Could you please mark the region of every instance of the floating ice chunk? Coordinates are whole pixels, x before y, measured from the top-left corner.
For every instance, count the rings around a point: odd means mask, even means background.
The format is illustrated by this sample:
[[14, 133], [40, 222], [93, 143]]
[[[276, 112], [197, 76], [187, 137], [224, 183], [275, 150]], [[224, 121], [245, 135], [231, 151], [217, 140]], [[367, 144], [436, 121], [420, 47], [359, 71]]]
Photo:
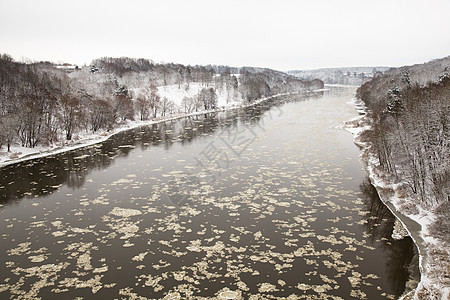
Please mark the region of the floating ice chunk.
[[105, 267], [95, 268], [93, 271], [93, 273], [103, 273], [108, 271], [108, 266], [103, 266]]
[[401, 222], [397, 219], [395, 219], [393, 231], [391, 237], [395, 240], [400, 240], [409, 235], [408, 234], [408, 233]]
[[132, 261], [143, 261], [145, 257], [148, 253], [148, 250], [147, 252], [144, 252], [137, 255], [132, 258]]
[[224, 300], [227, 299], [241, 299], [239, 292], [234, 291], [230, 291], [229, 290], [221, 292], [220, 292], [218, 296], [218, 299]]
[[258, 291], [261, 293], [268, 292], [272, 292], [277, 291], [277, 289], [275, 285], [268, 283], [263, 283], [259, 286]]
[[47, 257], [43, 254], [35, 256], [30, 256], [29, 258], [31, 262], [35, 263], [39, 263], [44, 261]]
[[132, 216], [141, 215], [142, 213], [141, 211], [134, 209], [128, 209], [124, 208], [114, 207], [114, 209], [109, 213], [116, 216], [123, 217], [128, 217]]
[[181, 295], [177, 292], [173, 293], [171, 293], [167, 295], [162, 299], [164, 300], [177, 300], [181, 299]]

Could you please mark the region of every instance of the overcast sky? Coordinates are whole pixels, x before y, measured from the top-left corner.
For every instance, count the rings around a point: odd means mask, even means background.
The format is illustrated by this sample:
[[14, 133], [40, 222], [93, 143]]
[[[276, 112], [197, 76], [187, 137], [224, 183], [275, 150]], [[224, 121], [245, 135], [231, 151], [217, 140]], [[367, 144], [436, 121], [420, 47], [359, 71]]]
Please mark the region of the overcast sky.
[[89, 64], [93, 59], [105, 56], [119, 57], [124, 56], [187, 64], [211, 64], [237, 66], [257, 66], [285, 70], [346, 66], [398, 66], [418, 63], [450, 55], [450, 0], [307, 0], [275, 0], [271, 1], [223, 0], [146, 0], [106, 1], [86, 0], [0, 0], [0, 53], [8, 53], [18, 60], [23, 58], [80, 64]]

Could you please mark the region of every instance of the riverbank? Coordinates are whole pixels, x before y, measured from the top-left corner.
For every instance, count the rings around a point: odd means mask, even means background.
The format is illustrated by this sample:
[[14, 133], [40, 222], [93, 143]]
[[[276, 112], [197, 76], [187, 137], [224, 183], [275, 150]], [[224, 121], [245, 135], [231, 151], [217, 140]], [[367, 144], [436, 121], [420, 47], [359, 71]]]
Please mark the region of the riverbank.
[[[140, 121], [129, 121], [109, 131], [101, 130], [95, 133], [87, 132], [80, 132], [70, 141], [58, 142], [49, 146], [40, 146], [33, 148], [22, 147], [16, 146], [12, 146], [10, 152], [2, 151], [0, 147], [0, 168], [9, 165], [28, 160], [39, 158], [77, 149], [95, 144], [100, 143], [123, 131], [129, 130], [143, 126], [147, 126], [168, 121], [176, 120], [182, 118], [199, 115], [239, 109], [256, 105], [268, 100], [282, 96], [297, 94], [300, 92], [294, 92], [292, 93], [284, 93], [258, 99], [251, 103], [245, 105], [233, 103], [210, 110], [205, 110], [188, 113], [169, 114], [168, 116], [155, 118], [150, 120]], [[307, 92], [316, 92], [315, 90], [313, 91], [304, 91]]]
[[365, 138], [372, 127], [370, 118], [362, 101], [354, 99], [352, 103], [358, 110], [360, 116], [346, 122], [346, 129], [354, 134], [354, 142], [362, 148], [361, 160], [368, 173], [372, 184], [376, 189], [382, 201], [396, 217], [406, 230], [417, 246], [419, 253], [419, 266], [421, 278], [417, 285], [413, 282], [408, 285], [412, 290], [406, 292], [400, 299], [449, 299], [450, 293], [450, 280], [449, 276], [450, 260], [448, 241], [438, 234], [439, 227], [436, 223], [440, 216], [437, 209], [434, 210], [420, 206], [411, 193], [404, 189], [404, 184], [395, 180], [380, 170], [375, 154], [371, 152], [370, 142]]

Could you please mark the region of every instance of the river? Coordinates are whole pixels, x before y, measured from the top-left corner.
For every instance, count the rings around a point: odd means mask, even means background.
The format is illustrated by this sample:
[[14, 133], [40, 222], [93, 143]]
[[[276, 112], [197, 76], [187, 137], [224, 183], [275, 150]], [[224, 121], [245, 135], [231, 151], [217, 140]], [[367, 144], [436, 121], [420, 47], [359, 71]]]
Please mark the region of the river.
[[359, 114], [348, 102], [354, 95], [355, 87], [329, 87], [326, 91], [302, 95], [280, 96], [251, 107], [236, 110], [185, 118], [122, 132], [102, 143], [73, 151], [10, 165], [0, 169], [0, 242], [0, 298], [85, 299], [202, 298], [212, 297], [253, 299], [289, 297], [304, 299], [395, 299], [403, 293], [408, 281], [418, 268], [416, 248], [409, 237], [397, 242], [390, 237], [395, 218], [381, 202], [358, 158], [360, 151], [353, 141], [353, 136], [342, 128], [343, 122]]

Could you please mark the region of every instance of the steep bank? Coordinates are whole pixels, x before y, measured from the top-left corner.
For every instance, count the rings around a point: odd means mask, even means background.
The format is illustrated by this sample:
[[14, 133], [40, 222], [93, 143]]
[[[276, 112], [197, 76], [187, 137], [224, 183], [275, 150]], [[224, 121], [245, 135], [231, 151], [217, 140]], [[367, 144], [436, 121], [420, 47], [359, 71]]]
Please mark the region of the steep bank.
[[[354, 103], [362, 116], [346, 122], [346, 129], [353, 133], [355, 142], [362, 150], [361, 161], [368, 173], [372, 184], [376, 189], [380, 198], [398, 220], [418, 247], [419, 255], [419, 266], [421, 274], [420, 282], [410, 281], [407, 285], [407, 289], [401, 299], [448, 299], [450, 294], [449, 267], [449, 247], [448, 240], [442, 239], [436, 231], [436, 221], [441, 217], [445, 217], [445, 213], [440, 214], [414, 205], [414, 195], [409, 194], [402, 188], [403, 184], [381, 169], [376, 154], [368, 137], [373, 129], [373, 122], [363, 102], [355, 99]], [[397, 234], [397, 238], [403, 238], [394, 230], [392, 235]], [[411, 209], [412, 204], [416, 209]]]
[[[364, 84], [357, 91], [357, 97], [364, 105], [365, 116], [358, 120], [354, 120], [354, 127], [360, 127], [357, 138], [366, 150], [362, 157], [366, 162], [374, 184], [383, 200], [397, 211], [420, 224], [420, 229], [415, 230], [405, 222], [411, 234], [417, 230], [416, 240], [421, 251], [421, 280], [413, 296], [416, 299], [448, 299], [450, 293], [450, 139], [450, 56], [421, 64], [392, 69]], [[424, 242], [418, 241], [420, 236]]]

